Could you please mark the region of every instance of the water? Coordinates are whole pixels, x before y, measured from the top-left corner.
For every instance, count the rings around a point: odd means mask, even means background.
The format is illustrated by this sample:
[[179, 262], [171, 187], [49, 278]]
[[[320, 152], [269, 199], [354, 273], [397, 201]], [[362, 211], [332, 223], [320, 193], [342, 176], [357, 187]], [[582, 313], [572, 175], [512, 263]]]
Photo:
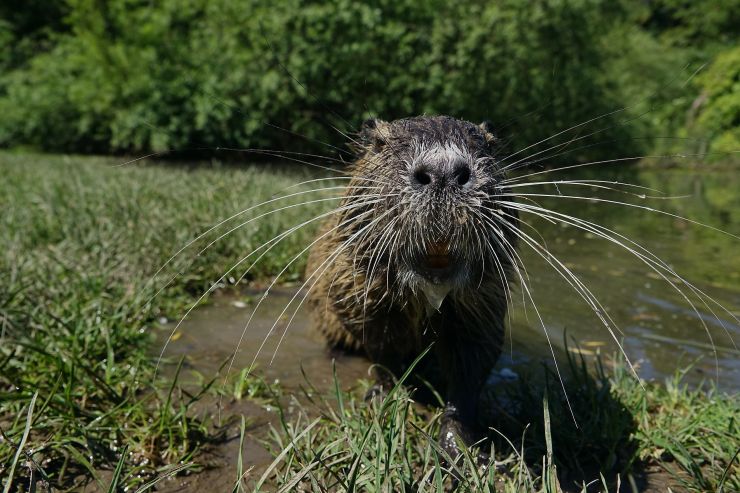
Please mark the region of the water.
[[[723, 305], [731, 314], [711, 302], [706, 306], [683, 286], [677, 284], [696, 306], [696, 312], [686, 299], [665, 280], [637, 258], [619, 246], [574, 228], [551, 224], [541, 220], [532, 222], [547, 243], [548, 249], [569, 268], [594, 292], [623, 334], [617, 334], [627, 356], [637, 367], [641, 378], [661, 380], [688, 365], [694, 365], [685, 378], [693, 385], [705, 379], [715, 380], [721, 389], [732, 392], [740, 389], [740, 353], [734, 344], [740, 344], [740, 327], [731, 315], [740, 318], [740, 240], [668, 215], [613, 204], [555, 198], [535, 198], [545, 207], [593, 221], [631, 239], [660, 257], [680, 275]], [[582, 194], [657, 208], [670, 214], [686, 217], [736, 235], [740, 235], [740, 179], [732, 172], [690, 172], [674, 170], [634, 170], [629, 173], [602, 174], [587, 178], [619, 180], [659, 189], [668, 196], [683, 196], [669, 200], [645, 199], [593, 190]], [[529, 271], [534, 298], [553, 344], [562, 349], [565, 334], [588, 354], [598, 350], [609, 355], [619, 348], [603, 325], [574, 290], [528, 248], [522, 248], [522, 254]], [[520, 295], [511, 330], [513, 341], [522, 340], [540, 349], [533, 353], [547, 352], [544, 332], [533, 309], [523, 310]], [[562, 194], [573, 195], [577, 190], [560, 187]]]
[[[523, 216], [542, 236], [535, 236], [594, 293], [622, 333], [615, 335], [642, 378], [660, 380], [691, 364], [685, 380], [694, 385], [703, 380], [715, 380], [722, 391], [740, 390], [740, 353], [733, 343], [740, 343], [740, 328], [730, 315], [712, 303], [707, 306], [681, 286], [696, 305], [696, 311], [671, 285], [623, 248], [573, 228]], [[535, 197], [539, 205], [601, 224], [627, 237], [653, 252], [685, 278], [740, 318], [740, 240], [667, 215], [611, 204], [561, 198]], [[520, 247], [537, 311], [520, 288], [515, 288], [509, 341], [497, 371], [526, 367], [535, 361], [552, 359], [541, 317], [556, 354], [563, 355], [566, 333], [570, 350], [589, 356], [598, 353], [610, 355], [619, 350], [615, 340], [576, 292], [529, 248]], [[580, 178], [617, 180], [659, 189], [668, 196], [687, 196], [671, 200], [645, 199], [597, 190], [558, 187], [563, 195], [586, 195], [654, 207], [740, 236], [740, 178], [730, 171], [720, 172], [633, 169], [612, 173], [602, 170], [598, 176], [580, 174]], [[302, 368], [316, 386], [329, 388], [334, 359], [341, 379], [349, 383], [366, 376], [368, 363], [361, 358], [328, 353], [321, 341], [308, 334], [306, 313], [302, 311], [297, 316], [276, 352], [276, 346], [287, 320], [278, 320], [274, 334], [262, 350], [258, 362], [266, 376], [294, 388], [303, 382]], [[203, 373], [215, 372], [236, 347], [254, 305], [219, 296], [213, 304], [199, 310], [183, 324], [168, 350], [169, 355], [187, 354], [189, 363]], [[270, 295], [245, 334], [233, 366], [241, 369], [251, 364], [256, 351], [293, 292], [289, 287]], [[532, 188], [531, 192], [557, 194], [557, 189]], [[559, 178], [576, 179], [573, 172], [561, 172]], [[533, 234], [528, 226], [522, 230]]]
[[[195, 311], [178, 329], [168, 347], [167, 356], [186, 356], [187, 365], [206, 375], [213, 375], [222, 368], [222, 372], [250, 367], [255, 364], [261, 374], [270, 382], [279, 381], [283, 387], [294, 390], [305, 384], [307, 377], [311, 384], [323, 390], [333, 387], [333, 365], [342, 381], [353, 383], [360, 378], [368, 378], [368, 362], [363, 358], [327, 350], [321, 339], [310, 331], [307, 313], [302, 309], [292, 322], [284, 339], [280, 339], [293, 312], [289, 310], [286, 316], [280, 317], [282, 310], [295, 294], [295, 288], [283, 287], [273, 289], [259, 308], [246, 331], [245, 327], [262, 293], [258, 291], [248, 291], [245, 296], [214, 295], [209, 305]], [[162, 341], [171, 333], [176, 324], [171, 322], [164, 325], [160, 335]], [[277, 324], [263, 348], [259, 349], [276, 320]], [[239, 345], [232, 364], [231, 357]]]

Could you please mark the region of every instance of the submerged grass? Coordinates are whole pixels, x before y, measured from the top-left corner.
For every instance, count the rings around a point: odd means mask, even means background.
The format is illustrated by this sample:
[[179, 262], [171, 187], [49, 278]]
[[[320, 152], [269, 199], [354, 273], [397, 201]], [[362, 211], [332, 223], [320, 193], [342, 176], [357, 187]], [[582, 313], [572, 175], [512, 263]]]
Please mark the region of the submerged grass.
[[[195, 257], [203, 242], [197, 243], [151, 282], [147, 282], [175, 251], [193, 239], [192, 235], [306, 178], [305, 174], [264, 168], [190, 169], [143, 166], [113, 167], [121, 162], [109, 159], [5, 154], [0, 154], [0, 280], [0, 475], [7, 491], [31, 489], [36, 480], [62, 490], [93, 480], [103, 489], [112, 484], [130, 489], [147, 486], [154, 479], [190, 465], [197, 450], [213, 436], [207, 421], [194, 415], [190, 408], [198, 397], [154, 375], [156, 358], [152, 356], [152, 321], [161, 316], [179, 316], [238, 259], [287, 228], [323, 210], [322, 203], [289, 209], [246, 226]], [[313, 235], [311, 225], [273, 248], [252, 271], [247, 280], [263, 278], [285, 264]], [[183, 275], [151, 302], [153, 295], [178, 271]], [[286, 280], [297, 279], [303, 266], [297, 261], [286, 274]], [[217, 284], [232, 284], [242, 272], [238, 269]], [[316, 198], [317, 194], [299, 196], [280, 205]], [[27, 430], [25, 417], [32, 415]]]

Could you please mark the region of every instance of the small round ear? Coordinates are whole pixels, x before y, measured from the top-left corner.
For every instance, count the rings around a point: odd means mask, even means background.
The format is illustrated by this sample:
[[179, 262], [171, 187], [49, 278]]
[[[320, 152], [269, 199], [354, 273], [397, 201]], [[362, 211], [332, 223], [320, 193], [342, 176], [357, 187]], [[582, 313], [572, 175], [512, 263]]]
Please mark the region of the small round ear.
[[363, 121], [359, 134], [359, 143], [362, 145], [360, 150], [371, 151], [379, 151], [385, 144], [389, 135], [389, 124], [385, 121], [375, 118], [371, 118]]
[[492, 122], [485, 120], [479, 124], [479, 128], [483, 131], [487, 144], [494, 144], [498, 143], [498, 139], [495, 137], [494, 132], [495, 130]]

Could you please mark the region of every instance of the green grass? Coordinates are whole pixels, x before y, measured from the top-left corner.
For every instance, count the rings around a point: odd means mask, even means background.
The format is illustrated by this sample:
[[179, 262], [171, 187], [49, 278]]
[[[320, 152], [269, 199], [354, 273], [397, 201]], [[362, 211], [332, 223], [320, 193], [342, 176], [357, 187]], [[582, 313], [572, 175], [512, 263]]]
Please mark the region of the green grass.
[[660, 464], [683, 485], [692, 491], [721, 491], [740, 491], [740, 398], [738, 394], [731, 395], [719, 393], [711, 382], [698, 389], [691, 389], [681, 381], [684, 371], [678, 373], [662, 385], [650, 384], [644, 392], [626, 372], [622, 371], [615, 381], [614, 395], [623, 402], [636, 421], [635, 440], [639, 445], [638, 456], [641, 461], [654, 461]]
[[[151, 282], [147, 282], [175, 251], [217, 222], [307, 177], [305, 173], [276, 171], [263, 168], [185, 169], [181, 167], [139, 166], [112, 167], [121, 160], [2, 153], [0, 157], [0, 280], [0, 477], [9, 478], [13, 463], [15, 488], [27, 488], [32, 477], [58, 488], [69, 488], [92, 479], [103, 485], [111, 482], [105, 474], [114, 472], [117, 483], [134, 489], [167, 472], [173, 465], [188, 464], [212, 435], [207, 421], [189, 410], [196, 398], [161, 377], [153, 387], [155, 359], [152, 355], [152, 321], [162, 315], [177, 317], [237, 260], [277, 234], [323, 209], [323, 204], [293, 208], [252, 223], [220, 241], [199, 257], [194, 256], [206, 243], [196, 243]], [[313, 224], [274, 247], [250, 273], [246, 280], [261, 279], [277, 271], [313, 237]], [[32, 397], [38, 394], [25, 446], [21, 444]], [[286, 273], [284, 280], [298, 279], [303, 267], [299, 260]], [[154, 293], [179, 271], [182, 275], [150, 303]], [[243, 266], [221, 281], [226, 286], [240, 276]], [[296, 203], [310, 196], [304, 195], [280, 204]]]
[[[181, 386], [176, 378], [153, 375], [159, 348], [152, 347], [154, 320], [161, 316], [178, 317], [237, 260], [291, 226], [326, 210], [326, 202], [288, 209], [250, 224], [195, 256], [218, 232], [193, 245], [149, 282], [168, 257], [210, 226], [312, 175], [294, 169], [213, 167], [193, 169], [158, 166], [111, 167], [120, 160], [2, 153], [0, 157], [0, 374], [0, 473], [5, 491], [28, 491], [35, 482], [66, 490], [93, 481], [102, 490], [145, 491], [165, 476], [198, 469], [198, 451], [218, 437], [219, 429], [193, 406], [211, 386]], [[690, 390], [676, 379], [665, 385], [647, 383], [644, 389], [618, 364], [610, 370], [572, 360], [567, 390], [578, 428], [554, 377], [525, 379], [487, 396], [494, 426], [494, 466], [480, 472], [467, 455], [452, 467], [435, 443], [440, 411], [412, 403], [408, 389], [400, 388], [384, 402], [367, 405], [359, 398], [364, 388], [287, 402], [287, 393], [241, 372], [229, 387], [230, 398], [271, 399], [299, 410], [285, 415], [270, 440], [277, 459], [264, 476], [264, 489], [435, 491], [452, 483], [451, 468], [460, 481], [460, 491], [531, 491], [580, 490], [582, 482], [597, 481], [590, 489], [614, 490], [618, 476], [624, 485], [652, 466], [663, 470], [676, 484], [693, 491], [740, 491], [739, 399], [708, 388]], [[274, 247], [247, 276], [247, 281], [262, 281], [288, 262], [316, 234], [313, 222]], [[301, 260], [290, 266], [282, 280], [298, 280], [303, 267]], [[238, 268], [218, 283], [227, 286], [241, 276]], [[152, 301], [152, 296], [178, 272], [180, 276]], [[255, 482], [234, 484], [237, 491], [249, 491]], [[279, 204], [295, 204], [307, 196], [297, 196]], [[236, 221], [217, 230], [225, 233]]]
[[653, 491], [740, 491], [739, 431], [740, 403], [737, 396], [716, 393], [711, 387], [690, 390], [681, 383], [681, 373], [664, 383], [637, 383], [623, 361], [618, 361], [607, 371], [598, 359], [593, 364], [571, 358], [571, 369], [566, 385], [573, 416], [555, 375], [548, 369], [538, 383], [527, 377], [503, 391], [510, 404], [492, 420], [491, 440], [482, 446], [492, 453], [486, 468], [478, 466], [473, 451], [465, 450], [463, 456], [453, 461], [436, 443], [441, 410], [417, 405], [408, 389], [399, 387], [381, 402], [365, 403], [361, 398], [369, 383], [362, 383], [357, 391], [295, 399], [290, 404], [299, 410], [282, 419], [282, 427], [273, 430], [271, 444], [276, 460], [256, 485], [266, 491], [445, 491], [457, 483], [457, 492], [483, 492], [632, 491], [644, 489], [647, 473], [663, 472], [653, 479]]

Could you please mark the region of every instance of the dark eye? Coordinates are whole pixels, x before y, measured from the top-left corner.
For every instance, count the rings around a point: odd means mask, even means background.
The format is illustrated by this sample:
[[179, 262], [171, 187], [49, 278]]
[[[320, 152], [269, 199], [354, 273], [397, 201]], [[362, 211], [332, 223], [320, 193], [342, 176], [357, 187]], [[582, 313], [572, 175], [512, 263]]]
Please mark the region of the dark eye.
[[459, 186], [465, 185], [469, 180], [471, 175], [470, 168], [466, 166], [460, 167], [455, 170], [453, 174]]
[[424, 168], [419, 168], [413, 173], [413, 177], [416, 182], [421, 185], [426, 185], [430, 184], [432, 180], [431, 176], [428, 171]]

